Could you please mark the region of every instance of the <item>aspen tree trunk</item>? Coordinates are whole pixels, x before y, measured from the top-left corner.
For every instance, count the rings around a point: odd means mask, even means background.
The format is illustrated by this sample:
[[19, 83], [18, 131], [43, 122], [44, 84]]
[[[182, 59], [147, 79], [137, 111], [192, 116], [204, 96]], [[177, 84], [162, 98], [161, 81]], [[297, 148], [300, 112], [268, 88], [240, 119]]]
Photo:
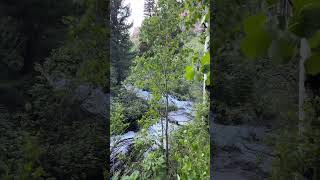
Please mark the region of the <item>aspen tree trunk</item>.
[[203, 96], [203, 103], [207, 102], [206, 101], [206, 84], [207, 76], [208, 75], [204, 74], [203, 79], [203, 88], [202, 92]]
[[[308, 57], [310, 53], [309, 49], [308, 51], [308, 43], [306, 39], [304, 37], [300, 42], [300, 51], [299, 70], [299, 98], [298, 111], [299, 115], [298, 128], [300, 139], [303, 135], [304, 127], [304, 108], [305, 90], [305, 85], [304, 87], [305, 79], [305, 74], [304, 63], [305, 61]], [[295, 179], [295, 180], [299, 180], [299, 178], [296, 174]], [[300, 147], [297, 149], [300, 151], [302, 151]]]
[[166, 121], [166, 133], [165, 131], [166, 135], [166, 161], [167, 175], [169, 175], [169, 142], [168, 127], [168, 123], [169, 125], [168, 120], [168, 94], [166, 94], [166, 113], [165, 117]]
[[164, 144], [163, 140], [164, 134], [164, 129], [163, 120], [161, 112], [162, 109], [160, 108], [159, 112], [161, 123], [161, 147], [163, 152]]
[[[168, 71], [167, 73], [168, 67], [168, 60], [166, 56], [165, 58], [165, 90], [165, 96], [166, 100], [165, 111], [165, 118], [166, 126], [165, 130], [166, 146], [166, 171], [168, 178], [169, 176], [169, 135], [168, 130], [169, 126], [168, 111], [168, 104], [169, 106], [168, 99]], [[166, 37], [166, 46], [168, 43], [168, 34]]]
[[304, 60], [303, 58], [300, 58], [299, 63], [299, 107], [299, 125], [298, 125], [300, 137], [302, 134], [303, 130], [304, 112], [303, 108], [304, 100], [305, 89], [304, 85], [305, 79]]
[[310, 46], [309, 48], [308, 41], [304, 38], [302, 38], [300, 44], [300, 51], [299, 70], [299, 125], [298, 123], [299, 132], [300, 136], [302, 136], [304, 129], [304, 118], [305, 118], [304, 113], [304, 109], [305, 91], [305, 84], [304, 86], [305, 80], [305, 71], [304, 64], [307, 58], [310, 57], [311, 53]]

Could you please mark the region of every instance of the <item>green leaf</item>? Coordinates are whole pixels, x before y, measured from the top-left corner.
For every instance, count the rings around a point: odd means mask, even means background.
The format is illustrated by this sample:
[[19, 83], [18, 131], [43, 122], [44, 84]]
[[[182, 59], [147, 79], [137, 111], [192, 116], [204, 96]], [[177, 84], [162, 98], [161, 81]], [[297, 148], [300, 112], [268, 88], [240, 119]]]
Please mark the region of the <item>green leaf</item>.
[[292, 1], [293, 5], [295, 14], [299, 14], [306, 9], [311, 8], [313, 7], [311, 6], [318, 6], [319, 4], [319, 0], [294, 0]]
[[267, 0], [268, 5], [271, 6], [276, 5], [278, 2], [278, 0]]
[[264, 29], [267, 18], [263, 13], [260, 13], [255, 15], [247, 17], [243, 22], [244, 30], [247, 35], [242, 41], [241, 44], [241, 48], [244, 54], [248, 57], [253, 59], [259, 57], [257, 56], [262, 56], [267, 54], [268, 49], [271, 42], [270, 38], [270, 34]]
[[312, 55], [310, 58], [309, 57], [305, 63], [306, 72], [311, 75], [316, 75], [320, 73], [320, 53], [319, 53]]
[[315, 48], [319, 47], [320, 43], [320, 30], [318, 31], [314, 34], [312, 38], [309, 39], [310, 48]]
[[201, 61], [201, 64], [202, 66], [210, 64], [210, 53], [209, 52], [205, 53], [206, 54], [202, 57]]
[[193, 81], [194, 77], [195, 74], [193, 66], [187, 66], [185, 70], [186, 71], [185, 76], [186, 79], [191, 81], [192, 79]]
[[288, 62], [291, 58], [293, 54], [294, 49], [293, 45], [288, 42], [287, 40], [283, 39], [273, 40], [269, 48], [269, 56], [273, 61], [273, 62], [277, 63], [281, 63]]
[[253, 58], [251, 59], [257, 58], [257, 57], [266, 55], [268, 51], [271, 41], [269, 33], [263, 30], [261, 30], [259, 31], [253, 32], [249, 34], [242, 40], [241, 45], [241, 49], [244, 54], [249, 58]]
[[243, 23], [244, 27], [244, 31], [248, 34], [250, 34], [254, 32], [263, 30], [266, 22], [267, 18], [264, 14], [261, 13], [259, 14], [247, 17], [244, 21]]
[[207, 18], [207, 14], [206, 14], [204, 15], [203, 16], [201, 22], [201, 24], [205, 23]]
[[209, 75], [208, 73], [207, 78], [205, 82], [205, 84], [209, 86], [210, 84], [210, 73]]
[[210, 72], [210, 65], [208, 64], [206, 64], [201, 67], [201, 72], [205, 74]]

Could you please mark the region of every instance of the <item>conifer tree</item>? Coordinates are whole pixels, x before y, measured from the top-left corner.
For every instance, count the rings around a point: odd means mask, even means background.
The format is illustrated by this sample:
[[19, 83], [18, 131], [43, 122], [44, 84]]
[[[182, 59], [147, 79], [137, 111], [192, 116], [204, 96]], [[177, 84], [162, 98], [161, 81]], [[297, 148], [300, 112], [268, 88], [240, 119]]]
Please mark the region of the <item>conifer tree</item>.
[[129, 51], [133, 45], [130, 39], [129, 29], [132, 27], [132, 23], [129, 23], [127, 20], [130, 15], [130, 9], [128, 5], [124, 6], [123, 4], [123, 0], [111, 0], [111, 12], [110, 16], [111, 34], [110, 50], [111, 60], [111, 87], [114, 87], [114, 85], [119, 85], [122, 80], [126, 77], [129, 69], [130, 64], [130, 60], [132, 57], [132, 53]]
[[154, 0], [145, 0], [144, 7], [144, 14], [146, 17], [150, 17], [152, 16], [154, 12], [155, 2]]

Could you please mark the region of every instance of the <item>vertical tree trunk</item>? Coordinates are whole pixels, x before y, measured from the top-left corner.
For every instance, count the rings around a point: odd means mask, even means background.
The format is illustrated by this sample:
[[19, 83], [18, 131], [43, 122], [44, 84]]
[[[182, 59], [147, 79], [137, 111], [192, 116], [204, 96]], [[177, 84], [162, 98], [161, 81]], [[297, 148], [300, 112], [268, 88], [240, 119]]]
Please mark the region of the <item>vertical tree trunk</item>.
[[304, 64], [307, 58], [311, 55], [311, 51], [309, 45], [308, 46], [308, 41], [304, 38], [301, 39], [300, 48], [300, 52], [299, 71], [299, 123], [298, 125], [300, 137], [303, 133], [304, 129], [304, 109], [305, 91], [305, 85], [304, 87], [305, 79], [305, 71]]
[[208, 75], [204, 74], [203, 79], [203, 88], [202, 92], [203, 98], [203, 103], [207, 102], [206, 101], [206, 84], [207, 76]]
[[164, 151], [163, 152], [164, 145], [163, 141], [164, 133], [164, 129], [163, 120], [161, 112], [161, 107], [160, 109], [160, 113], [159, 111], [161, 123], [161, 148], [163, 153]]
[[[299, 95], [298, 114], [299, 118], [298, 125], [298, 129], [300, 138], [302, 137], [303, 133], [304, 114], [304, 110], [303, 108], [304, 102], [305, 86], [304, 88], [305, 77], [305, 73], [304, 64], [305, 58], [302, 57], [302, 52], [301, 54], [303, 47], [303, 40], [301, 40], [300, 53], [300, 57], [301, 55], [299, 62]], [[296, 174], [295, 176], [295, 180], [299, 180], [299, 178]], [[301, 151], [300, 147], [298, 150]]]
[[[168, 112], [168, 104], [169, 106], [168, 99], [168, 66], [168, 59], [166, 56], [165, 61], [165, 68], [164, 72], [165, 76], [165, 96], [166, 100], [165, 111], [165, 116], [166, 126], [165, 130], [166, 142], [166, 170], [167, 176], [169, 179], [169, 135], [168, 131], [169, 127]], [[166, 37], [166, 46], [168, 43], [168, 34]], [[169, 46], [168, 48], [170, 48]]]
[[165, 113], [166, 125], [166, 130], [165, 128], [166, 132], [165, 132], [166, 134], [166, 167], [168, 177], [169, 175], [169, 142], [168, 127], [168, 123], [169, 125], [168, 120], [168, 95], [166, 92], [166, 111], [165, 109], [166, 113], [165, 111], [166, 115]]
[[165, 130], [166, 142], [166, 169], [167, 175], [169, 178], [169, 142], [168, 125], [169, 127], [168, 120], [168, 104], [169, 106], [168, 99], [168, 89], [167, 85], [168, 81], [167, 72], [167, 64], [166, 62], [165, 69], [166, 67], [165, 72], [165, 96], [166, 100], [165, 111], [165, 116], [166, 126]]
[[304, 97], [305, 89], [304, 85], [305, 79], [304, 60], [303, 58], [300, 58], [299, 63], [299, 134], [302, 135], [303, 130], [304, 112], [303, 106], [304, 102]]

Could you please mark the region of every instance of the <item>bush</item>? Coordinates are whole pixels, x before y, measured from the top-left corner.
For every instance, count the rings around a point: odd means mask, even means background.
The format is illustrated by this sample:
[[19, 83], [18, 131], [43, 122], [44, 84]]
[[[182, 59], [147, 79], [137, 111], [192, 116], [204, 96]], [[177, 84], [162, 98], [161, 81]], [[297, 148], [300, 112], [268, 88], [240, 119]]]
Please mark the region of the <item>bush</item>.
[[110, 126], [111, 131], [111, 135], [118, 135], [124, 133], [124, 132], [127, 128], [129, 124], [124, 122], [126, 122], [126, 120], [124, 114], [124, 109], [121, 103], [117, 102], [112, 102], [111, 104], [111, 108], [110, 119], [111, 119], [110, 123], [111, 127]]

